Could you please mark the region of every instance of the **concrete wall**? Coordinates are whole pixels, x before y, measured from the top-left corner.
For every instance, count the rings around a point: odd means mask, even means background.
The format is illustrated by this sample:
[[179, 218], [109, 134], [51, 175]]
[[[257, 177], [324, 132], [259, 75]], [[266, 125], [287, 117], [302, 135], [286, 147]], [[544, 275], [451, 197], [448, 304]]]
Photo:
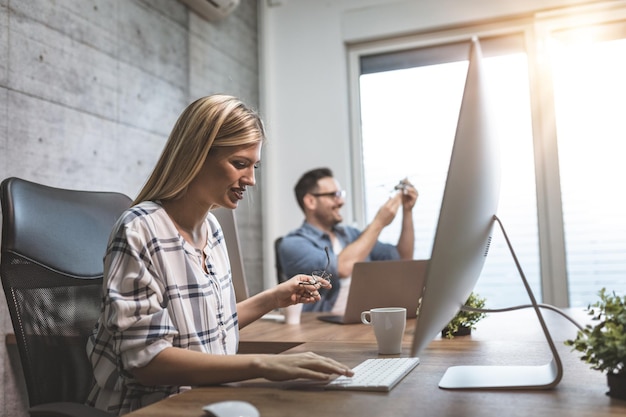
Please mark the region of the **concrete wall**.
[[[177, 0], [0, 0], [0, 179], [16, 176], [54, 186], [79, 189], [120, 191], [132, 197], [138, 192], [157, 158], [175, 120], [186, 105], [195, 98], [212, 93], [223, 92], [238, 96], [256, 108], [259, 102], [257, 35], [257, 1], [244, 0], [236, 11], [223, 21], [212, 23], [202, 19]], [[15, 347], [6, 348], [4, 339], [11, 326], [3, 293], [0, 298], [0, 416], [25, 416], [26, 399], [23, 395]], [[246, 202], [237, 211], [244, 262], [251, 292], [258, 292], [262, 286], [262, 269], [260, 192], [253, 191]]]

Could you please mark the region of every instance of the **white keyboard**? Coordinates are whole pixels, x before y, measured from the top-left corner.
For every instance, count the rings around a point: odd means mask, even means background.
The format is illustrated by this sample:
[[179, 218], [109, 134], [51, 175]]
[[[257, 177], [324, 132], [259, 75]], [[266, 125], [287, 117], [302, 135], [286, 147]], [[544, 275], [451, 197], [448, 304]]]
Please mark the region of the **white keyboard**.
[[325, 386], [325, 389], [342, 390], [386, 391], [390, 391], [393, 387], [413, 369], [419, 364], [419, 358], [409, 357], [401, 358], [384, 358], [368, 359], [353, 368], [354, 373], [353, 377], [340, 376]]

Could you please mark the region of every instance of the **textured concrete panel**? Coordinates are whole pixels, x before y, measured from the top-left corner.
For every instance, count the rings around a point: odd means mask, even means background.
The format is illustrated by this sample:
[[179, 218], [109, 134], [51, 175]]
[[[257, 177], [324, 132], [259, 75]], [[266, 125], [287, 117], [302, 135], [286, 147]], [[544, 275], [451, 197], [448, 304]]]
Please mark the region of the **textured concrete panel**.
[[102, 189], [101, 178], [116, 170], [114, 164], [116, 157], [111, 151], [112, 138], [111, 134], [114, 130], [114, 123], [106, 119], [86, 113], [79, 112], [65, 106], [16, 92], [10, 92], [8, 98], [9, 113], [8, 134], [10, 144], [7, 155], [9, 161], [21, 161], [12, 167], [8, 174], [22, 177], [54, 186], [71, 188]]
[[116, 183], [111, 185], [116, 189], [134, 199], [144, 184], [157, 161], [161, 153], [167, 137], [158, 135], [128, 126], [119, 125], [116, 152], [118, 156], [116, 179]]
[[58, 32], [60, 36], [88, 46], [111, 56], [115, 55], [117, 46], [114, 40], [118, 37], [115, 25], [117, 20], [118, 8], [122, 8], [126, 2], [99, 0], [69, 1], [29, 0], [28, 1], [11, 1], [12, 15], [11, 23], [36, 30], [31, 33], [35, 36], [47, 33], [38, 31], [37, 27], [46, 27], [52, 31]]
[[6, 0], [1, 0], [0, 3], [0, 86], [7, 86], [7, 77], [9, 53], [8, 44], [8, 32], [9, 28], [8, 23], [8, 10], [6, 6]]
[[117, 31], [120, 39], [119, 48], [119, 59], [123, 62], [140, 67], [147, 72], [181, 88], [186, 88], [188, 80], [188, 70], [187, 61], [188, 57], [186, 28], [170, 18], [141, 3], [128, 2], [124, 3], [125, 7], [123, 12], [118, 15]]
[[[258, 62], [256, 42], [256, 1], [245, 0], [230, 17], [214, 25], [191, 14], [183, 4], [174, 0], [13, 0], [0, 0], [0, 179], [17, 176], [54, 186], [78, 189], [119, 191], [133, 198], [143, 185], [159, 156], [175, 120], [192, 98], [223, 90], [240, 97], [253, 107], [258, 107]], [[255, 186], [237, 212], [246, 273], [251, 294], [262, 290], [261, 190]], [[27, 411], [20, 370], [4, 347], [0, 345], [0, 415], [26, 417]], [[11, 330], [5, 299], [0, 295], [0, 340]]]
[[[0, 347], [0, 416], [19, 415], [23, 415], [22, 411], [18, 412], [13, 408], [9, 407], [11, 403], [16, 400], [15, 396], [9, 390], [15, 386], [8, 364], [8, 360], [4, 343]], [[9, 146], [8, 133], [8, 118], [6, 117], [8, 110], [8, 91], [5, 87], [0, 87], [0, 181], [7, 177], [9, 172], [9, 157], [8, 150]], [[5, 298], [3, 291], [0, 291], [0, 340], [4, 340], [6, 334], [12, 331], [12, 327]], [[2, 220], [2, 216], [0, 212], [0, 225]]]
[[196, 58], [191, 64], [190, 91], [199, 96], [220, 92], [237, 96], [253, 107], [258, 107], [258, 73], [242, 65], [223, 51], [193, 35], [190, 39], [190, 48]]
[[0, 87], [0, 180], [5, 178], [5, 175], [9, 162], [7, 155], [9, 145], [8, 128], [8, 119], [6, 116], [8, 113], [8, 102], [7, 104], [8, 91], [6, 88]]
[[170, 18], [185, 28], [187, 28], [188, 16], [188, 11], [186, 5], [180, 1], [164, 0], [140, 0], [140, 2], [169, 18]]
[[[6, 154], [9, 160], [23, 160], [22, 164], [14, 167], [10, 174], [54, 186], [80, 189], [121, 191], [133, 197], [145, 180], [161, 152], [166, 136], [158, 135], [139, 129], [117, 124], [111, 121], [88, 114], [76, 112], [71, 109], [17, 93], [10, 93], [9, 104], [12, 110], [9, 132], [12, 145]], [[40, 112], [41, 116], [35, 119], [30, 116], [35, 112]]]
[[187, 90], [172, 84], [137, 67], [120, 62], [118, 63], [120, 70], [118, 81], [119, 89], [117, 95], [119, 99], [119, 113], [118, 118], [119, 122], [145, 130], [167, 136], [173, 126], [176, 119], [183, 108], [187, 106]]
[[116, 116], [117, 63], [114, 57], [92, 47], [69, 38], [62, 33], [35, 20], [27, 18], [12, 19], [10, 36], [9, 87], [16, 90], [70, 107], [112, 119]]
[[239, 8], [234, 14], [219, 22], [211, 23], [201, 19], [196, 15], [190, 16], [190, 29], [192, 34], [201, 38], [203, 42], [213, 46], [221, 50], [233, 60], [252, 69], [257, 69], [257, 41], [256, 24], [253, 26], [246, 25], [246, 21], [242, 20], [239, 16]]

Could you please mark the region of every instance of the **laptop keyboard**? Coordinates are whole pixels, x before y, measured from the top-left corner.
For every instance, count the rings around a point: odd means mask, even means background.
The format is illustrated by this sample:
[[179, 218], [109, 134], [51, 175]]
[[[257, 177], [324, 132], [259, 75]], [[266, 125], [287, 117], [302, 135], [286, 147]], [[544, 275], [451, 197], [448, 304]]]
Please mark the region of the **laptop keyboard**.
[[382, 358], [368, 359], [353, 368], [354, 373], [353, 377], [340, 376], [325, 386], [325, 389], [338, 390], [384, 391], [385, 392], [389, 391], [414, 368], [419, 364], [419, 358], [409, 357], [403, 358]]

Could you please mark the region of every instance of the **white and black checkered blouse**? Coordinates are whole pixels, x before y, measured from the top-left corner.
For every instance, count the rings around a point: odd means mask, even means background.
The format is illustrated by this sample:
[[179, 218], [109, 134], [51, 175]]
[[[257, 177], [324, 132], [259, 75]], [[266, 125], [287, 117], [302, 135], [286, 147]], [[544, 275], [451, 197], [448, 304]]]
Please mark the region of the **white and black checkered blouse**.
[[145, 365], [163, 349], [171, 346], [215, 354], [236, 354], [239, 336], [235, 297], [226, 245], [221, 227], [210, 212], [206, 220], [209, 232], [205, 249], [207, 275], [202, 268], [202, 253], [183, 239], [161, 205], [156, 202], [144, 202], [127, 210], [116, 223], [109, 242], [104, 262], [103, 306], [99, 321], [88, 343], [87, 352], [92, 363], [97, 383], [89, 398], [89, 404], [121, 415], [188, 388], [173, 386], [144, 387], [127, 370]]

